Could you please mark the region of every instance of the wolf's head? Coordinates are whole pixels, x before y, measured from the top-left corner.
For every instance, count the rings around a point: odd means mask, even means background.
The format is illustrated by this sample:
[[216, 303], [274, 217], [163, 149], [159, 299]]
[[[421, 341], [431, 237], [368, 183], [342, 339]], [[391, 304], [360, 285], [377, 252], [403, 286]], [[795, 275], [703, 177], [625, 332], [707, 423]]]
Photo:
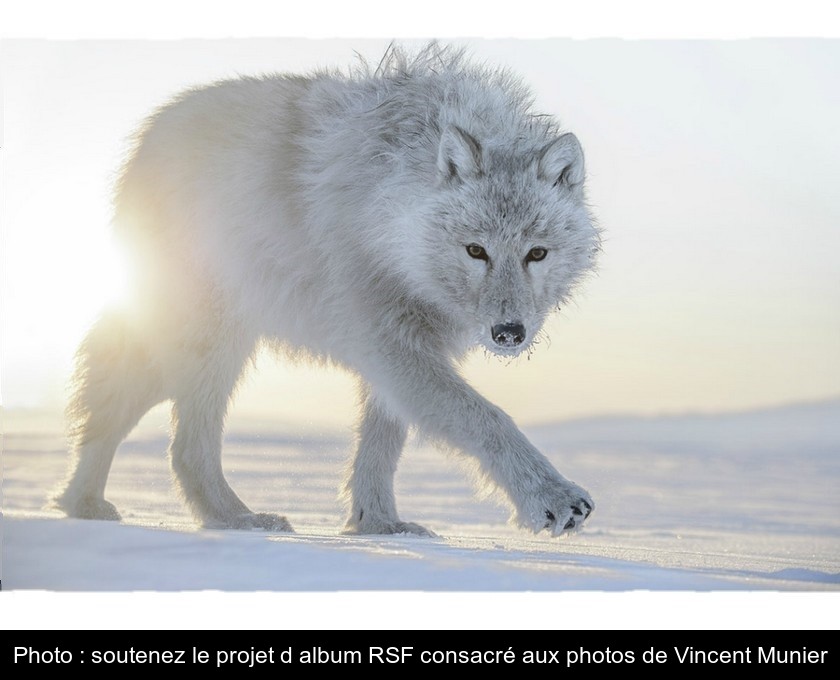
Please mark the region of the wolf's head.
[[474, 340], [496, 354], [514, 356], [531, 346], [547, 315], [568, 299], [576, 283], [592, 269], [600, 238], [586, 207], [583, 189], [585, 160], [577, 137], [569, 133], [539, 144], [515, 143], [489, 148], [463, 128], [451, 124], [442, 131], [437, 158], [437, 189], [417, 244], [425, 282], [424, 289], [461, 330], [472, 335]]

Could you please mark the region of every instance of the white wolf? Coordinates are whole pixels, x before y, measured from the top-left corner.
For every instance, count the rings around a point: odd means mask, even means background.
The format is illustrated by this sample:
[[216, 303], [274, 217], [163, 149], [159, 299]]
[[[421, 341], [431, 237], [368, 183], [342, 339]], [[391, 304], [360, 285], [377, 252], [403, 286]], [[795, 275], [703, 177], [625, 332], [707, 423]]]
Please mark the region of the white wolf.
[[561, 476], [516, 427], [509, 416], [476, 393], [459, 374], [458, 363], [475, 344], [508, 358], [530, 349], [547, 315], [564, 302], [593, 264], [600, 239], [584, 201], [584, 160], [578, 140], [549, 117], [533, 113], [530, 93], [509, 72], [471, 65], [461, 51], [431, 43], [414, 56], [392, 46], [376, 69], [363, 64], [353, 71], [237, 79], [186, 92], [156, 112], [145, 124], [121, 176], [115, 199], [115, 227], [134, 255], [136, 287], [130, 307], [105, 313], [80, 346], [69, 413], [73, 453], [70, 477], [55, 501], [70, 517], [120, 519], [104, 492], [115, 449], [148, 409], [167, 398], [173, 400], [173, 436], [169, 451], [172, 469], [185, 502], [205, 527], [291, 531], [284, 516], [252, 512], [228, 485], [220, 462], [226, 407], [245, 364], [262, 341], [293, 358], [305, 356], [336, 363], [356, 373], [363, 385], [363, 411], [356, 452], [346, 482], [348, 533], [432, 533], [398, 517], [392, 482], [409, 425], [474, 457], [484, 478], [507, 494], [519, 525], [557, 535], [578, 530], [595, 505], [586, 491]]

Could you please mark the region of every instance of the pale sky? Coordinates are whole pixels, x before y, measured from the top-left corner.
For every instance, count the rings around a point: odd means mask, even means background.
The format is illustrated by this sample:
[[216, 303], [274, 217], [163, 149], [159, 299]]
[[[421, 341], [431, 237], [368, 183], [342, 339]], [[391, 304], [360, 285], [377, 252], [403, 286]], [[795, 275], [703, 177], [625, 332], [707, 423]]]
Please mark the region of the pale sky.
[[[662, 413], [727, 410], [835, 396], [840, 392], [840, 202], [840, 92], [836, 79], [840, 40], [646, 41], [558, 40], [463, 41], [477, 59], [511, 67], [533, 87], [539, 110], [553, 114], [581, 139], [587, 158], [590, 202], [606, 235], [600, 273], [585, 285], [575, 304], [550, 323], [551, 344], [512, 364], [477, 355], [465, 372], [478, 389], [524, 423], [603, 413]], [[4, 141], [2, 163], [2, 394], [4, 406], [60, 406], [73, 348], [108, 297], [118, 289], [120, 270], [108, 236], [108, 193], [128, 135], [149, 111], [186, 86], [246, 74], [349, 64], [355, 50], [377, 61], [387, 40], [301, 40], [3, 42]], [[286, 367], [263, 357], [236, 401], [235, 413], [273, 415], [283, 422], [343, 426], [355, 417], [354, 385], [348, 376], [319, 369]]]

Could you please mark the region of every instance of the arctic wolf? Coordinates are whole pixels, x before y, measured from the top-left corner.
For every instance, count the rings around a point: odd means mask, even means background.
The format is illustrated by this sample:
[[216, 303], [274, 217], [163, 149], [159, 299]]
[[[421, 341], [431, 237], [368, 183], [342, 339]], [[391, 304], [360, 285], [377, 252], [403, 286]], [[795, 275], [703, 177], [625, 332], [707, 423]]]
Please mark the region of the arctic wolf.
[[472, 65], [459, 50], [432, 43], [414, 55], [392, 46], [375, 69], [364, 64], [351, 71], [236, 79], [185, 92], [151, 116], [138, 135], [115, 195], [115, 229], [134, 255], [134, 297], [126, 307], [103, 314], [79, 347], [69, 413], [73, 454], [69, 480], [55, 501], [70, 517], [120, 519], [103, 494], [116, 448], [147, 410], [165, 400], [173, 400], [170, 462], [182, 497], [200, 523], [207, 527], [291, 531], [284, 516], [251, 512], [227, 483], [220, 460], [227, 406], [245, 364], [262, 342], [291, 358], [309, 357], [341, 365], [358, 375], [364, 395], [357, 447], [346, 481], [348, 533], [432, 533], [399, 517], [394, 496], [394, 474], [410, 426], [475, 458], [484, 479], [509, 497], [515, 520], [524, 527], [557, 535], [578, 530], [595, 506], [588, 493], [559, 474], [501, 410], [479, 395], [459, 374], [458, 362], [475, 345], [507, 358], [529, 351], [547, 315], [563, 303], [593, 266], [599, 240], [584, 199], [584, 158], [578, 140], [550, 117], [533, 113], [529, 91], [509, 72]]

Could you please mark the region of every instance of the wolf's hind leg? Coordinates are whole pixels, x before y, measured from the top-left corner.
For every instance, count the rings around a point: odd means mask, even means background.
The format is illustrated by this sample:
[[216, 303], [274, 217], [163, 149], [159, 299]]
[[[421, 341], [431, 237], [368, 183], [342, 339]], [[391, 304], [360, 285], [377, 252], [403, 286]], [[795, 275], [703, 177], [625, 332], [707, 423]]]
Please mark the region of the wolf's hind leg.
[[151, 407], [165, 399], [159, 368], [153, 360], [149, 347], [127, 318], [118, 312], [108, 312], [96, 323], [85, 338], [77, 354], [72, 397], [67, 410], [70, 426], [72, 457], [70, 473], [64, 488], [53, 500], [54, 504], [73, 518], [119, 520], [120, 516], [114, 505], [104, 499], [104, 491], [117, 446]]
[[373, 394], [368, 393], [365, 398], [357, 448], [345, 485], [345, 493], [350, 505], [350, 513], [345, 529], [345, 533], [360, 534], [383, 534], [406, 533], [430, 536], [435, 535], [420, 525], [400, 520], [397, 513], [394, 491], [394, 479], [398, 461], [407, 437], [406, 425], [382, 406]]
[[231, 340], [230, 345], [205, 348], [205, 354], [195, 365], [186, 370], [178, 385], [172, 412], [174, 434], [170, 449], [171, 465], [183, 497], [197, 519], [207, 528], [238, 529], [261, 529], [279, 531], [293, 531], [286, 518], [273, 514], [252, 512], [231, 488], [225, 478], [221, 462], [224, 422], [229, 400], [252, 345], [235, 341], [235, 333], [219, 332], [220, 336]]

